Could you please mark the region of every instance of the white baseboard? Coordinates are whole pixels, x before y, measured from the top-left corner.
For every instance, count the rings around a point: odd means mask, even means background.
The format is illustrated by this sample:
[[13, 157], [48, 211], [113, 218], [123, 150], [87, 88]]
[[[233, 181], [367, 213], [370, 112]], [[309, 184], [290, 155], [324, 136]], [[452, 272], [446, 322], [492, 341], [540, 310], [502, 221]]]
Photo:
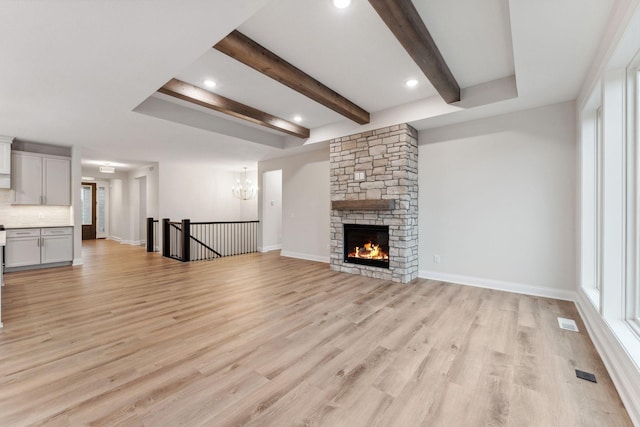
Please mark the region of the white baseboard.
[[306, 260], [326, 263], [330, 263], [330, 259], [327, 255], [326, 257], [309, 254], [300, 253], [287, 251], [281, 251], [281, 256], [301, 259]]
[[480, 278], [421, 270], [419, 270], [419, 277], [422, 278], [478, 287], [530, 295], [570, 301], [575, 301], [575, 291], [540, 287], [524, 284], [500, 281], [489, 279]]
[[72, 261], [72, 266], [78, 266], [83, 265], [83, 258], [74, 258], [73, 263]]
[[[595, 308], [583, 290], [577, 290], [576, 305], [597, 351], [602, 359], [609, 374], [634, 425], [640, 427], [640, 407], [638, 403], [640, 399], [640, 361], [634, 361], [631, 354], [636, 354], [640, 359], [640, 343], [629, 327], [624, 321], [618, 321], [613, 325], [606, 321]], [[635, 348], [631, 349], [624, 347], [619, 336], [623, 337], [622, 341], [635, 343]], [[624, 339], [627, 334], [629, 339]]]
[[276, 244], [278, 245], [272, 245], [260, 247], [256, 248], [258, 249], [258, 252], [267, 252], [275, 250], [280, 250], [282, 249], [282, 245], [280, 244]]

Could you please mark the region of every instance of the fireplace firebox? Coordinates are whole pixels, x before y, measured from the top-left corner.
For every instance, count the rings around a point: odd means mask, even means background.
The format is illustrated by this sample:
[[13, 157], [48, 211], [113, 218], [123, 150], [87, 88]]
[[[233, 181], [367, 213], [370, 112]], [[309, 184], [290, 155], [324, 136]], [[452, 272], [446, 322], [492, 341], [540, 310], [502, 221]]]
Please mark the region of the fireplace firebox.
[[385, 268], [389, 268], [389, 226], [384, 226], [353, 224], [344, 224], [344, 262]]

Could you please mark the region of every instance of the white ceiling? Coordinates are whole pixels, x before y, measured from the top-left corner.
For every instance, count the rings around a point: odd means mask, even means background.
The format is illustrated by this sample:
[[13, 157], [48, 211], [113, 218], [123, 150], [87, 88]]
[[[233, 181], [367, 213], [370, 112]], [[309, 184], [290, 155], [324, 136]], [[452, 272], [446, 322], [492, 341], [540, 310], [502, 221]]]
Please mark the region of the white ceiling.
[[[0, 1], [0, 133], [26, 141], [79, 146], [85, 160], [141, 164], [171, 160], [207, 162], [233, 167], [291, 152], [280, 147], [300, 146], [304, 141], [278, 135], [266, 129], [249, 126], [203, 108], [173, 101], [170, 97], [154, 95], [156, 90], [173, 77], [201, 86], [205, 77], [217, 80], [215, 92], [289, 120], [296, 113], [305, 118], [302, 124], [312, 129], [311, 141], [366, 129], [210, 48], [235, 28], [372, 113], [370, 128], [385, 124], [385, 120], [407, 120], [420, 129], [574, 99], [596, 51], [615, 0], [454, 0], [413, 0], [459, 84], [465, 89], [460, 105], [445, 105], [366, 0], [353, 0], [350, 9], [335, 10], [329, 0], [145, 0], [121, 2], [108, 1]], [[512, 95], [501, 97], [491, 96], [465, 103], [464, 95], [512, 81]], [[416, 76], [421, 84], [411, 91], [403, 86], [404, 80]]]

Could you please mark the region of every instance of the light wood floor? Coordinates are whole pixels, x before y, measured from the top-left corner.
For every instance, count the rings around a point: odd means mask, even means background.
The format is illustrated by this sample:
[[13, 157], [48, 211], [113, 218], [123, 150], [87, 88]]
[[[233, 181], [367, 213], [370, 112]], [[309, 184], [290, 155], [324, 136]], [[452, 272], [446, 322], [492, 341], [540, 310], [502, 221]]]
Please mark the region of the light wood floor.
[[[277, 253], [247, 255], [206, 262], [184, 264], [145, 252], [142, 248], [97, 241], [85, 243], [84, 266], [7, 274], [2, 300], [5, 328], [0, 331], [0, 426], [44, 425], [253, 426], [626, 426], [632, 425], [572, 303], [423, 280], [404, 285], [333, 272], [324, 264], [279, 257]], [[557, 315], [576, 319], [581, 333], [566, 332], [557, 328]], [[575, 378], [575, 367], [597, 374], [597, 385]]]

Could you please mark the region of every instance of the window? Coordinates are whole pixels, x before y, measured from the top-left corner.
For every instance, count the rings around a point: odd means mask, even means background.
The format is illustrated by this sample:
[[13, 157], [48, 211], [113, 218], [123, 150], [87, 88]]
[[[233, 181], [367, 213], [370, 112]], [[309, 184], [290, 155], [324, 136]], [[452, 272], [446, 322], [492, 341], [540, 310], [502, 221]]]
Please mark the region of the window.
[[[640, 69], [635, 69], [635, 113], [634, 146], [637, 148], [640, 143]], [[635, 293], [635, 303], [634, 318], [640, 332], [640, 277], [636, 277], [634, 293]], [[640, 191], [640, 174], [636, 169], [637, 173], [636, 182], [636, 189]], [[636, 158], [636, 168], [640, 165], [640, 158]], [[640, 219], [637, 215], [636, 220], [640, 225]], [[636, 270], [640, 272], [640, 259], [639, 262], [639, 266]], [[640, 208], [636, 213], [640, 215]], [[640, 255], [640, 249], [636, 252]], [[638, 198], [640, 201], [640, 194]], [[640, 238], [639, 240], [639, 247], [640, 245]]]
[[628, 82], [630, 115], [628, 136], [630, 150], [635, 150], [633, 169], [635, 173], [631, 187], [634, 194], [635, 210], [633, 217], [635, 221], [635, 270], [632, 279], [627, 281], [629, 289], [627, 289], [628, 307], [630, 311], [628, 318], [631, 320], [635, 330], [640, 336], [640, 150], [637, 149], [640, 142], [640, 51], [628, 70], [629, 77]]
[[602, 264], [600, 261], [602, 258], [602, 213], [603, 199], [602, 201], [603, 189], [602, 184], [603, 178], [602, 174], [603, 170], [603, 128], [602, 105], [596, 109], [594, 132], [594, 156], [595, 160], [594, 164], [595, 176], [595, 205], [594, 209], [595, 215], [595, 234], [594, 238], [595, 248], [595, 261], [594, 266], [595, 270], [594, 277], [594, 287], [600, 293], [602, 280]]
[[581, 115], [580, 148], [581, 165], [580, 170], [581, 175], [580, 198], [581, 202], [580, 221], [580, 284], [585, 294], [596, 309], [600, 312], [601, 300], [601, 286], [603, 279], [602, 261], [603, 235], [602, 218], [603, 214], [602, 210], [603, 182], [602, 178], [603, 162], [603, 115], [601, 91], [599, 86], [594, 91]]
[[105, 194], [106, 190], [104, 185], [98, 185], [97, 190], [97, 200], [98, 204], [97, 221], [98, 222], [97, 227], [97, 232], [100, 236], [106, 233], [105, 220]]
[[627, 269], [626, 292], [626, 309], [625, 318], [640, 338], [640, 152], [638, 148], [640, 129], [640, 50], [627, 68], [627, 151], [629, 156], [627, 185], [628, 189], [627, 197], [629, 208], [627, 212], [628, 219], [627, 224], [629, 242], [627, 246], [630, 254], [628, 258], [632, 267]]
[[82, 225], [93, 225], [92, 216], [92, 189], [91, 185], [82, 185], [81, 197], [82, 213]]

